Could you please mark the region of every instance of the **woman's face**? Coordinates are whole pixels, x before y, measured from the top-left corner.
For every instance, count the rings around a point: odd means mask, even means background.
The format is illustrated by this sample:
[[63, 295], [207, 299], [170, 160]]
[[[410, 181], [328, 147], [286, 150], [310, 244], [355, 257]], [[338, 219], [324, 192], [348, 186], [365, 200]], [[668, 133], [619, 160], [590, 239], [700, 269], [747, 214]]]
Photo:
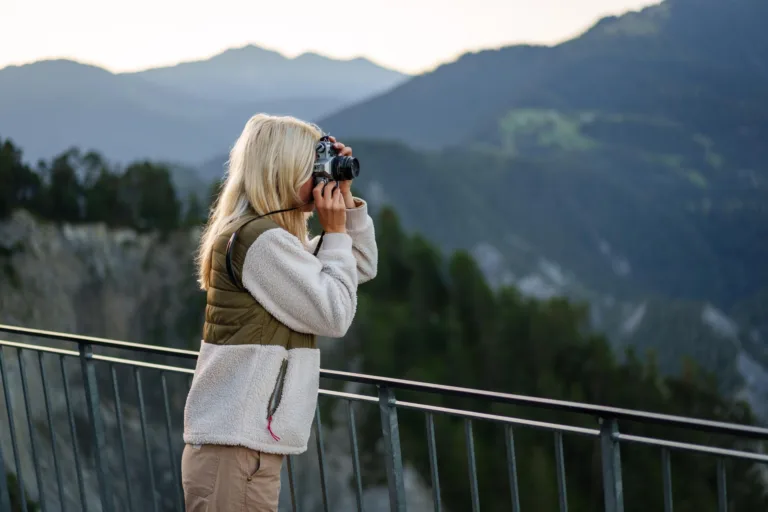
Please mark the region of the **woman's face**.
[[312, 183], [313, 181], [311, 177], [299, 188], [299, 197], [303, 205], [299, 210], [303, 212], [310, 212], [314, 210], [315, 206], [313, 201], [312, 192]]

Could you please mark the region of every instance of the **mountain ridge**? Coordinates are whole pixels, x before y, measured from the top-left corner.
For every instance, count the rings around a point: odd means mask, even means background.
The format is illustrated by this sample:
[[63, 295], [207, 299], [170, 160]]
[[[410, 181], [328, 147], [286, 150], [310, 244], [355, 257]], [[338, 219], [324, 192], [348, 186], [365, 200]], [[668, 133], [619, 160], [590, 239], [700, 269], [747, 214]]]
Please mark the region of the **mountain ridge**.
[[[139, 76], [153, 83], [166, 86], [195, 95], [223, 100], [241, 100], [254, 97], [284, 98], [294, 96], [339, 96], [354, 101], [387, 90], [394, 85], [408, 79], [410, 75], [378, 65], [364, 58], [337, 59], [311, 52], [306, 52], [295, 57], [288, 57], [277, 51], [253, 45], [246, 45], [235, 48], [231, 48], [209, 58], [185, 62], [170, 66], [153, 68], [144, 71], [123, 74], [127, 76]], [[265, 72], [269, 79], [265, 80]]]
[[148, 71], [163, 70], [193, 64], [199, 64], [245, 52], [257, 52], [263, 55], [273, 55], [280, 60], [295, 61], [307, 58], [319, 58], [325, 61], [342, 63], [351, 62], [361, 62], [405, 76], [414, 76], [411, 73], [378, 63], [367, 57], [361, 55], [345, 58], [333, 57], [314, 51], [306, 51], [291, 57], [279, 51], [251, 43], [242, 45], [231, 47], [209, 56], [203, 56], [180, 61], [172, 64], [163, 64], [127, 71], [112, 71], [101, 65], [69, 57], [57, 57], [43, 58], [21, 63], [9, 64], [0, 68], [0, 72], [12, 68], [21, 68], [51, 62], [69, 62], [83, 66], [97, 68], [114, 75], [139, 75]]
[[351, 62], [362, 61], [383, 69], [405, 75], [413, 75], [407, 72], [374, 62], [372, 59], [362, 56], [356, 56], [347, 58], [333, 57], [314, 51], [308, 50], [291, 57], [277, 50], [251, 43], [247, 43], [242, 45], [230, 47], [209, 56], [182, 60], [174, 64], [169, 64], [152, 66], [131, 71], [120, 72], [117, 74], [140, 74], [148, 71], [172, 68], [185, 65], [202, 63], [231, 56], [248, 52], [290, 61], [294, 61], [309, 57], [317, 57], [327, 61], [344, 62]]
[[[210, 68], [212, 60], [196, 61], [185, 66], [133, 73], [114, 73], [101, 67], [68, 59], [50, 59], [22, 65], [11, 65], [0, 70], [0, 134], [14, 138], [33, 159], [48, 158], [73, 146], [98, 149], [119, 161], [146, 158], [190, 164], [209, 158], [231, 145], [250, 116], [258, 112], [292, 115], [313, 120], [386, 88], [408, 76], [362, 60], [337, 61], [321, 56], [290, 59], [277, 55], [275, 63], [262, 65], [246, 57], [245, 61], [236, 53], [224, 56], [223, 71], [215, 72]], [[251, 55], [256, 46], [244, 51]], [[189, 72], [199, 78], [183, 76]]]

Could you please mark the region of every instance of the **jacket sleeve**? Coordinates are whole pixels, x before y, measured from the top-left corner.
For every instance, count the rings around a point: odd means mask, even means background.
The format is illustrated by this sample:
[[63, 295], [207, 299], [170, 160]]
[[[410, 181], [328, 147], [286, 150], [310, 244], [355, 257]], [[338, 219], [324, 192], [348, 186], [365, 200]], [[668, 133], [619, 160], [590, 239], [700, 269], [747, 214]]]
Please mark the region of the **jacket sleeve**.
[[356, 309], [358, 277], [355, 258], [352, 251], [352, 238], [346, 233], [326, 233], [317, 257], [307, 251], [299, 239], [282, 229], [275, 228], [261, 234], [247, 251], [243, 267], [243, 285], [266, 310], [281, 322], [295, 331], [329, 337], [343, 337], [352, 323]]
[[[373, 221], [368, 213], [367, 202], [355, 197], [356, 208], [346, 210], [347, 219], [346, 224], [347, 234], [352, 238], [352, 252], [355, 258], [359, 284], [372, 280], [377, 275], [378, 252]], [[313, 253], [319, 240], [319, 236], [315, 236], [308, 244], [308, 250]], [[327, 235], [323, 238], [323, 246], [326, 242]]]

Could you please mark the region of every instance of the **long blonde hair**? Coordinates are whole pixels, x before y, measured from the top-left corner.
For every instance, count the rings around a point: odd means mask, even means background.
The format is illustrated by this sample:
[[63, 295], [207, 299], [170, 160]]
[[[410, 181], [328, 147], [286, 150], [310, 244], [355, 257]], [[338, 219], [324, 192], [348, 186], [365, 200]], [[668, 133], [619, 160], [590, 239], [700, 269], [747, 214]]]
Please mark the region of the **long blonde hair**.
[[[249, 119], [230, 153], [226, 178], [211, 209], [208, 221], [202, 233], [197, 259], [198, 269], [198, 282], [203, 290], [207, 290], [210, 284], [213, 246], [218, 236], [234, 222], [253, 211], [259, 215], [299, 205], [301, 201], [298, 192], [302, 185], [311, 177], [315, 145], [323, 133], [318, 127], [290, 116], [276, 116], [257, 114]], [[297, 210], [276, 214], [270, 216], [277, 224], [303, 241], [307, 240], [308, 232], [307, 222], [310, 214]]]

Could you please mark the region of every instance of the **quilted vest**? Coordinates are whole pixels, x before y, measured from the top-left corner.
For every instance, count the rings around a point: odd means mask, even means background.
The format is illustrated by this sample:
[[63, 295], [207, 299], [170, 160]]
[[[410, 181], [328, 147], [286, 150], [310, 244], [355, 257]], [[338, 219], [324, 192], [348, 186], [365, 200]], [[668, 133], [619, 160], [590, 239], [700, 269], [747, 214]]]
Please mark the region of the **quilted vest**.
[[284, 325], [263, 308], [248, 291], [240, 287], [239, 283], [233, 283], [227, 271], [226, 254], [229, 240], [236, 227], [239, 230], [232, 247], [231, 256], [232, 269], [239, 282], [247, 250], [260, 235], [270, 229], [279, 229], [278, 225], [271, 219], [258, 219], [254, 214], [246, 217], [221, 234], [215, 242], [213, 251], [211, 280], [208, 288], [203, 333], [203, 340], [207, 343], [219, 345], [242, 345], [247, 344], [278, 345], [287, 349], [298, 348], [316, 348], [316, 336], [297, 332]]

